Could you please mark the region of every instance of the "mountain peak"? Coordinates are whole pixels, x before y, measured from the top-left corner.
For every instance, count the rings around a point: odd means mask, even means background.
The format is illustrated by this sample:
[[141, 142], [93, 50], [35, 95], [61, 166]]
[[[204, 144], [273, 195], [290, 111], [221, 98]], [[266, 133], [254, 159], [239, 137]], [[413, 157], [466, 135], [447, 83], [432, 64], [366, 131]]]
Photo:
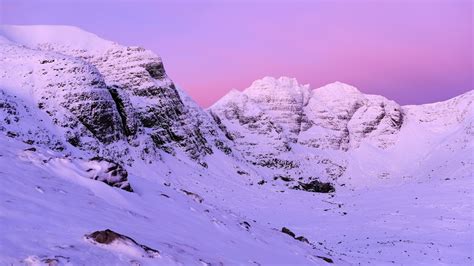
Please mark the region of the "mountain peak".
[[295, 78], [283, 77], [278, 78], [270, 77], [264, 77], [264, 78], [254, 81], [251, 86], [244, 90], [244, 94], [248, 96], [253, 99], [268, 99], [285, 98], [300, 99], [297, 101], [301, 101], [305, 102], [308, 98], [310, 93], [310, 89], [309, 85], [305, 85], [299, 84]]
[[351, 85], [342, 82], [336, 81], [332, 83], [330, 83], [314, 90], [314, 92], [319, 93], [329, 94], [338, 95], [357, 94], [361, 94], [361, 92], [355, 87]]
[[275, 89], [282, 90], [300, 89], [304, 89], [308, 90], [309, 89], [309, 85], [303, 85], [299, 84], [296, 78], [292, 78], [284, 76], [277, 78], [269, 76], [254, 81], [249, 88], [245, 89], [248, 90], [271, 90]]
[[115, 43], [104, 39], [92, 33], [86, 31], [74, 26], [54, 25], [0, 25], [0, 41], [6, 41], [23, 45], [31, 48], [35, 48], [39, 45], [47, 43], [57, 45], [67, 46], [76, 49], [83, 49], [91, 51], [100, 51], [107, 50]]
[[231, 89], [230, 91], [212, 105], [207, 109], [210, 110], [218, 108], [220, 107], [218, 106], [223, 106], [229, 103], [229, 102], [233, 102], [237, 101], [237, 99], [242, 97], [246, 97], [242, 92], [236, 89]]

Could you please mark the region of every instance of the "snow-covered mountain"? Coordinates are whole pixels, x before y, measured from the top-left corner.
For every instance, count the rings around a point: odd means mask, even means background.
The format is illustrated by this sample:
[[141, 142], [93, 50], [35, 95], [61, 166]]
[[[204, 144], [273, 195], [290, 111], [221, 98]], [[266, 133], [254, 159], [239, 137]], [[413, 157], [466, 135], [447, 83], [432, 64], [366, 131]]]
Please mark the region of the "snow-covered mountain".
[[[445, 102], [419, 106], [402, 106], [381, 96], [363, 94], [356, 88], [341, 82], [337, 82], [312, 90], [306, 85], [300, 85], [295, 79], [266, 77], [256, 81], [248, 88], [242, 92], [232, 91], [211, 107], [209, 111], [220, 126], [236, 144], [250, 163], [268, 169], [274, 174], [273, 180], [286, 175], [299, 182], [316, 178], [338, 183], [354, 160], [367, 160], [367, 151], [375, 149], [386, 160], [388, 155], [410, 158], [409, 161], [422, 161], [426, 153], [430, 153], [437, 140], [446, 139], [468, 143], [472, 135], [473, 100], [474, 95], [472, 91]], [[394, 166], [391, 162], [376, 166], [376, 175], [386, 177], [394, 172], [394, 167], [400, 167], [401, 162], [397, 160]], [[413, 149], [422, 154], [407, 157], [406, 152]], [[418, 132], [419, 136], [404, 137], [414, 128]], [[461, 131], [458, 136], [452, 131]], [[401, 168], [404, 172], [408, 165]], [[368, 164], [374, 165], [372, 159]], [[455, 139], [455, 135], [463, 140]]]
[[64, 26], [0, 26], [0, 264], [60, 265], [253, 264], [259, 265], [354, 264], [467, 264], [472, 263], [473, 231], [473, 140], [474, 130], [473, 91], [444, 102], [418, 106], [402, 106], [381, 96], [363, 94], [353, 86], [337, 82], [314, 90], [289, 78], [265, 78], [256, 81], [244, 91], [232, 91], [207, 110], [201, 108], [167, 76], [161, 58], [149, 50], [120, 45], [74, 27]]
[[[178, 149], [188, 154], [192, 159], [200, 161], [202, 165], [206, 164], [203, 158], [218, 149], [226, 153], [232, 152], [207, 114], [183, 103], [183, 94], [166, 75], [161, 58], [150, 51], [137, 47], [127, 47], [103, 40], [96, 36], [72, 27], [58, 26], [54, 27], [34, 26], [3, 26], [1, 31], [6, 40], [2, 45], [2, 63], [1, 70], [3, 91], [11, 95], [23, 96], [48, 113], [53, 120], [54, 124], [66, 131], [65, 136], [70, 144], [86, 150], [94, 149], [100, 154], [124, 161], [139, 157], [143, 159], [154, 160], [159, 154], [156, 149], [173, 154]], [[116, 145], [122, 146], [121, 142], [126, 142], [137, 149], [120, 149], [118, 155]]]

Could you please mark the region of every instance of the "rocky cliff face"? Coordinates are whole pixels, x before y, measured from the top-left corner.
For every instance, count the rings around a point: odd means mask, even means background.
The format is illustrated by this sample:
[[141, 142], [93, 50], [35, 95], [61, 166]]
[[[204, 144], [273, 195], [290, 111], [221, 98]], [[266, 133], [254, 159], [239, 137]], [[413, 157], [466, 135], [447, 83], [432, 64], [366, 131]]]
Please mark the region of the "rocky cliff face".
[[[443, 118], [449, 109], [463, 110], [452, 123], [461, 123], [467, 117], [466, 113], [472, 100], [472, 93], [465, 94], [463, 101], [456, 99], [443, 103], [418, 107], [402, 107], [395, 102], [380, 96], [364, 94], [354, 87], [340, 82], [336, 82], [314, 90], [310, 89], [308, 85], [299, 85], [295, 79], [283, 77], [278, 79], [267, 77], [255, 82], [243, 92], [232, 91], [209, 109], [215, 120], [243, 153], [249, 162], [260, 167], [270, 169], [270, 175], [277, 179], [282, 176], [291, 176], [295, 179], [304, 180], [320, 179], [337, 182], [338, 177], [342, 176], [348, 167], [349, 152], [356, 151], [362, 145], [368, 145], [383, 150], [396, 146], [399, 135], [407, 119], [413, 120], [422, 113], [426, 112], [423, 119], [445, 123]], [[435, 109], [440, 114], [431, 116]]]
[[363, 140], [368, 140], [373, 144], [381, 148], [386, 148], [393, 144], [395, 135], [400, 129], [403, 123], [403, 113], [400, 106], [396, 103], [380, 96], [368, 95], [364, 95], [355, 88], [349, 85], [337, 82], [312, 91], [311, 98], [305, 109], [309, 122], [305, 131], [301, 135], [301, 144], [317, 148], [327, 148], [346, 151], [352, 148], [357, 148]]
[[373, 139], [375, 145], [384, 148], [394, 143], [390, 136], [396, 134], [403, 124], [403, 113], [399, 105], [380, 96], [364, 95], [355, 88], [349, 85], [337, 82], [312, 91], [310, 90], [308, 85], [303, 86], [298, 84], [296, 80], [283, 77], [278, 79], [267, 77], [254, 83], [243, 92], [232, 92], [209, 109], [211, 113], [225, 121], [226, 127], [232, 128], [239, 126], [253, 132], [266, 133], [265, 131], [274, 131], [286, 146], [291, 150], [291, 144], [295, 144], [322, 149], [327, 148], [346, 151], [352, 147], [356, 148], [363, 139]]
[[203, 122], [209, 125], [208, 117], [201, 116], [200, 120], [191, 115], [188, 106], [184, 105], [177, 88], [166, 74], [161, 58], [151, 52], [139, 47], [125, 47], [114, 45], [103, 54], [98, 55], [85, 51], [68, 50], [61, 46], [60, 52], [74, 55], [81, 58], [97, 67], [104, 77], [112, 96], [116, 102], [121, 115], [126, 135], [132, 138], [140, 134], [144, 134], [150, 137], [154, 145], [164, 151], [174, 154], [176, 147], [180, 147], [194, 159], [198, 159], [213, 152], [213, 143], [205, 137], [210, 134], [209, 130], [204, 131], [200, 126]]
[[[44, 39], [49, 34], [33, 34], [37, 31], [46, 29], [14, 27], [4, 27], [4, 35], [13, 40], [2, 44], [2, 54], [5, 67], [2, 67], [3, 84], [7, 84], [8, 77], [20, 74], [21, 80], [10, 81], [12, 90], [24, 91], [28, 90], [33, 93], [35, 104], [46, 112], [57, 125], [67, 130], [67, 141], [74, 146], [88, 150], [93, 149], [105, 156], [124, 157], [136, 149], [142, 159], [152, 160], [158, 156], [161, 150], [174, 155], [177, 150], [183, 151], [192, 159], [206, 165], [204, 157], [219, 150], [228, 154], [232, 152], [226, 139], [215, 125], [210, 116], [201, 109], [184, 104], [179, 90], [166, 74], [161, 58], [153, 53], [140, 47], [126, 47], [100, 39], [74, 28], [66, 27], [61, 29], [67, 33], [71, 32], [88, 37], [87, 43], [96, 42], [92, 49], [85, 49], [81, 42], [67, 43], [59, 41], [53, 37]], [[116, 151], [117, 142], [127, 142], [131, 147], [122, 147], [121, 152]], [[25, 37], [29, 33], [32, 37]]]
[[[90, 148], [96, 147], [98, 142], [108, 144], [121, 139], [123, 135], [123, 130], [115, 103], [109, 92], [102, 76], [95, 67], [80, 60], [56, 53], [44, 52], [9, 44], [3, 44], [0, 48], [3, 52], [0, 53], [1, 61], [0, 75], [2, 79], [2, 89], [4, 95], [11, 95], [32, 103], [34, 107], [42, 110], [49, 115], [53, 123], [65, 130], [65, 139], [74, 146], [79, 146], [83, 144]], [[21, 87], [17, 87], [18, 82]]]

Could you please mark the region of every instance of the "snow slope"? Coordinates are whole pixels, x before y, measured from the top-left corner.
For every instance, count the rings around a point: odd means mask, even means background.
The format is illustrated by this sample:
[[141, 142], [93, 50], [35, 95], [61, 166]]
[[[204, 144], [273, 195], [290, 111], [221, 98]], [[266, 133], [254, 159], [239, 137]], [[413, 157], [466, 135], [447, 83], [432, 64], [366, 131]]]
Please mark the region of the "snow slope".
[[[122, 46], [77, 28], [66, 26], [0, 26], [0, 264], [53, 265], [320, 265], [328, 264], [472, 265], [474, 239], [473, 146], [474, 124], [473, 91], [444, 102], [418, 106], [402, 106], [381, 96], [365, 95], [352, 86], [338, 82], [314, 90], [289, 78], [266, 78], [256, 81], [244, 92], [232, 91], [208, 110], [203, 110], [167, 76], [159, 56], [143, 48]], [[315, 180], [331, 182], [335, 188], [335, 193], [315, 193], [292, 189], [295, 184]], [[115, 240], [98, 242], [91, 236], [105, 233], [117, 236]], [[283, 227], [289, 228], [299, 240], [281, 231]]]
[[31, 47], [37, 46], [43, 44], [50, 44], [54, 46], [66, 46], [75, 49], [85, 50], [97, 52], [104, 52], [115, 44], [114, 43], [103, 39], [92, 33], [87, 32], [79, 28], [71, 26], [56, 26], [52, 27], [47, 25], [18, 26], [14, 25], [0, 25], [0, 35], [2, 35], [3, 39], [13, 43], [17, 43]]
[[[223, 209], [206, 200], [202, 203], [196, 202], [180, 190], [181, 186], [174, 182], [167, 187], [161, 178], [131, 175], [131, 180], [136, 193], [127, 192], [84, 177], [84, 172], [78, 171], [76, 166], [64, 160], [60, 161], [46, 150], [25, 151], [28, 145], [16, 142], [12, 143], [9, 138], [2, 136], [0, 140], [2, 147], [0, 160], [2, 167], [2, 185], [1, 196], [1, 264], [18, 264], [32, 260], [55, 259], [62, 263], [97, 265], [130, 264], [134, 261], [145, 264], [180, 265], [180, 264], [221, 263], [227, 264], [256, 262], [269, 264], [280, 263], [308, 263], [321, 261], [316, 256], [325, 254], [321, 251], [313, 250], [279, 232], [258, 224], [247, 218], [227, 209]], [[160, 258], [144, 258], [129, 245], [96, 246], [84, 240], [84, 235], [94, 231], [111, 229], [127, 236], [160, 252]], [[246, 221], [249, 225], [249, 230], [240, 224]], [[274, 252], [275, 248], [281, 251]]]

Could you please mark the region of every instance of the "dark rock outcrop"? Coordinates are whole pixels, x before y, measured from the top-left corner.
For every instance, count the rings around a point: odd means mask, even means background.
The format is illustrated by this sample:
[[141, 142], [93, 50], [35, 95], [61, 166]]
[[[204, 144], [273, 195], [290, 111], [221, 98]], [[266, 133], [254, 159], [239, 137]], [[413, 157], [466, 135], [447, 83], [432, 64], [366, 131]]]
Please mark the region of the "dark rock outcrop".
[[110, 186], [119, 188], [129, 192], [134, 192], [128, 180], [128, 171], [119, 164], [111, 160], [100, 157], [93, 157], [88, 161], [93, 164], [88, 165], [92, 168], [87, 169], [87, 172], [92, 174], [91, 179], [97, 180], [105, 183]]
[[188, 191], [183, 189], [180, 190], [186, 195], [192, 198], [195, 202], [202, 203], [204, 200], [204, 198], [203, 198], [199, 195], [193, 192]]
[[283, 175], [277, 175], [272, 178], [275, 180], [281, 180], [285, 182], [290, 182], [295, 180], [289, 176]]
[[332, 265], [333, 261], [331, 258], [330, 258], [322, 256], [316, 256], [319, 258], [327, 262], [327, 263], [331, 263]]
[[284, 226], [281, 230], [281, 232], [286, 234], [292, 237], [293, 238], [297, 237], [296, 236], [291, 230], [285, 227]]
[[248, 230], [252, 227], [251, 226], [247, 221], [244, 221], [239, 224], [247, 230]]
[[317, 180], [315, 180], [308, 183], [298, 182], [297, 186], [292, 187], [292, 189], [299, 190], [303, 190], [309, 192], [328, 193], [336, 192], [334, 186], [330, 183], [321, 182]]
[[294, 239], [305, 243], [310, 244], [309, 240], [305, 237], [304, 236], [300, 236], [296, 237], [296, 234], [286, 227], [283, 227], [281, 230], [281, 232], [286, 234], [290, 236]]
[[114, 242], [121, 242], [121, 244], [129, 246], [133, 246], [141, 249], [147, 257], [151, 258], [155, 258], [160, 256], [160, 252], [158, 250], [154, 249], [142, 244], [140, 244], [133, 239], [127, 236], [120, 234], [109, 229], [102, 231], [96, 231], [90, 234], [85, 234], [85, 238], [93, 243], [103, 244], [104, 245], [108, 245]]
[[309, 244], [309, 241], [306, 237], [302, 236], [298, 236], [300, 237], [295, 237], [296, 240]]

